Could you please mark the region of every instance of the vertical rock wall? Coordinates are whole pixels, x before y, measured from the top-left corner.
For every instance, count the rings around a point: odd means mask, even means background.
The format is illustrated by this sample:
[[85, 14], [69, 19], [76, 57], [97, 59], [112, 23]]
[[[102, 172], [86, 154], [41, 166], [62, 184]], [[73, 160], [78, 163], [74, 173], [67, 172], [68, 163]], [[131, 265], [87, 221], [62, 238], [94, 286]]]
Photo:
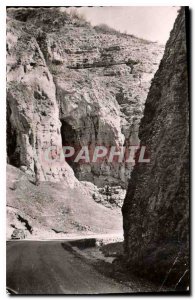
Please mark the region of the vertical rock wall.
[[14, 166], [23, 168], [23, 170], [36, 175], [38, 180], [45, 180], [54, 181], [62, 179], [74, 182], [74, 175], [72, 170], [68, 164], [64, 161], [59, 164], [55, 163], [55, 160], [47, 159], [45, 152], [52, 146], [54, 150], [62, 146], [62, 141], [60, 131], [61, 124], [59, 118], [59, 108], [56, 99], [56, 90], [53, 78], [47, 66], [43, 55], [35, 38], [31, 34], [25, 33], [22, 22], [19, 27], [17, 21], [8, 19], [7, 32], [7, 144], [8, 162]]
[[123, 207], [125, 250], [126, 256], [129, 262], [129, 267], [135, 264], [137, 269], [141, 266], [142, 274], [146, 271], [150, 270], [150, 275], [157, 276], [163, 281], [166, 275], [170, 271], [167, 281], [173, 277], [176, 283], [180, 277], [188, 273], [188, 263], [189, 203], [189, 112], [188, 83], [186, 47], [185, 10], [183, 7], [177, 18], [173, 29], [168, 40], [163, 58], [153, 80], [146, 102], [144, 116], [141, 121], [139, 136], [142, 145], [146, 145], [150, 158], [150, 163], [137, 165], [134, 169], [129, 183], [128, 190]]
[[[99, 29], [98, 31], [85, 21], [61, 11], [56, 8], [20, 8], [16, 9], [8, 9], [7, 38], [8, 118], [8, 131], [9, 137], [15, 136], [8, 148], [8, 156], [13, 164], [18, 163], [34, 171], [33, 153], [40, 154], [51, 145], [57, 147], [74, 142], [76, 147], [89, 146], [92, 150], [97, 145], [102, 145], [107, 147], [134, 144], [139, 144], [138, 133], [139, 124], [143, 111], [143, 107], [152, 78], [157, 68], [163, 52], [164, 46], [125, 34], [104, 32]], [[123, 163], [109, 163], [106, 158], [102, 163], [78, 163], [72, 165], [76, 176], [80, 180], [90, 181], [100, 186], [106, 183], [126, 186], [132, 170], [132, 165]], [[56, 167], [43, 172], [41, 162], [36, 168], [41, 174], [42, 180], [57, 180], [63, 176], [63, 171]], [[26, 128], [21, 127], [22, 117], [26, 124]], [[32, 143], [36, 143], [36, 148], [29, 140], [28, 136], [32, 137]], [[36, 133], [31, 133], [31, 126]]]

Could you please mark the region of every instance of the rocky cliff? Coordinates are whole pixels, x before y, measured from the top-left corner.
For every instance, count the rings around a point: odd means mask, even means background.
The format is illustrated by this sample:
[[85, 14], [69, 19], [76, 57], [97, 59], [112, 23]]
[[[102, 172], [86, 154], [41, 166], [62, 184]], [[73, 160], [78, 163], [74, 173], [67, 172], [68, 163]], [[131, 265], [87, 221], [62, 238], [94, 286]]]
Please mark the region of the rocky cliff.
[[142, 145], [146, 145], [150, 156], [150, 163], [136, 165], [132, 173], [123, 207], [125, 250], [127, 260], [131, 269], [134, 267], [142, 273], [160, 280], [162, 284], [172, 282], [176, 287], [180, 282], [180, 280], [186, 278], [189, 271], [188, 251], [189, 215], [189, 109], [187, 63], [186, 52], [185, 9], [183, 8], [180, 12], [177, 18], [169, 39], [166, 45], [164, 56], [160, 64], [159, 69], [155, 75], [147, 98], [144, 112], [144, 116], [141, 121], [139, 135]]
[[64, 145], [73, 145], [78, 148], [86, 145], [93, 149], [97, 145], [113, 146], [135, 144], [139, 144], [138, 133], [139, 123], [142, 116], [144, 104], [152, 78], [158, 67], [164, 48], [156, 43], [149, 42], [130, 35], [113, 32], [106, 32], [100, 27], [94, 28], [77, 14], [69, 13], [58, 8], [43, 8], [29, 9], [20, 8], [16, 9], [8, 9], [7, 34], [7, 106], [8, 162], [28, 173], [35, 174], [39, 181], [52, 181], [65, 180], [73, 184], [75, 179], [72, 169], [79, 180], [91, 181], [100, 187], [106, 183], [126, 185], [133, 165], [117, 164], [109, 163], [106, 159], [99, 164], [95, 163], [86, 164], [76, 163], [70, 163], [71, 167], [65, 162], [57, 164], [55, 160], [48, 162], [43, 161], [43, 153], [51, 146], [57, 150]]

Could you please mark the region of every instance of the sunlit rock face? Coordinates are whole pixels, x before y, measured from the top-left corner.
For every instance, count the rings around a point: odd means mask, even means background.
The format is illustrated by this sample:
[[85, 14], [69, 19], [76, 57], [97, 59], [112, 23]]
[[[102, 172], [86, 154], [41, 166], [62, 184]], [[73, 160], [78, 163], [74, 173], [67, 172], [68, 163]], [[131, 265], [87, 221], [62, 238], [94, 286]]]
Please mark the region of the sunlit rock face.
[[49, 70], [42, 52], [41, 51], [36, 39], [31, 32], [26, 32], [25, 23], [17, 21], [13, 19], [8, 19], [7, 28], [7, 146], [8, 162], [17, 167], [21, 167], [25, 170], [32, 173], [36, 173], [39, 180], [46, 180], [53, 181], [63, 179], [74, 181], [74, 175], [72, 169], [63, 161], [58, 165], [49, 160], [45, 160], [43, 156], [44, 151], [51, 146], [60, 148], [62, 144], [60, 131], [61, 123], [59, 119], [59, 108], [56, 97], [56, 90], [52, 75]]
[[189, 205], [189, 109], [187, 63], [186, 52], [185, 9], [182, 9], [177, 18], [169, 39], [166, 45], [164, 56], [160, 64], [159, 69], [155, 75], [147, 98], [144, 112], [144, 116], [141, 121], [139, 136], [142, 145], [146, 145], [150, 158], [150, 163], [136, 165], [132, 173], [123, 207], [125, 249], [126, 257], [131, 267], [136, 266], [137, 270], [141, 270], [142, 274], [146, 273], [158, 278], [161, 282], [165, 279], [166, 283], [172, 281], [176, 286], [181, 277], [186, 280], [189, 269], [188, 261]]
[[[54, 8], [50, 9], [46, 8], [23, 9], [8, 9], [7, 34], [7, 63], [8, 143], [8, 158], [10, 163], [16, 166], [23, 166], [27, 171], [37, 173], [40, 180], [55, 180], [73, 178], [73, 173], [69, 165], [65, 162], [58, 165], [54, 162], [46, 163], [42, 160], [43, 153], [51, 146], [57, 149], [65, 144], [73, 144], [77, 147], [90, 146], [92, 150], [96, 145], [111, 146], [134, 145], [139, 144], [138, 133], [139, 123], [143, 113], [143, 108], [152, 77], [157, 69], [164, 50], [164, 46], [137, 38], [133, 36], [114, 32], [107, 33], [99, 28], [94, 28], [84, 20], [76, 15], [71, 15]], [[79, 163], [71, 165], [78, 179], [92, 182], [99, 186], [109, 183], [126, 186], [132, 169], [132, 165], [123, 163], [119, 164], [109, 163], [106, 158], [99, 164], [95, 163], [83, 164]]]

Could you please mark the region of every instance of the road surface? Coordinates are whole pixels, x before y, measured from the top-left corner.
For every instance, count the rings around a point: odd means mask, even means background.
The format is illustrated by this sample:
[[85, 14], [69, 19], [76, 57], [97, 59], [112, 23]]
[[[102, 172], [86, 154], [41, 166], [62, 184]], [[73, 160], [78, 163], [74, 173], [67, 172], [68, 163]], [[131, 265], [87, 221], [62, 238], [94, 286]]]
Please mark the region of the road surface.
[[21, 294], [86, 294], [109, 293], [131, 293], [132, 291], [129, 287], [122, 283], [120, 283], [99, 273], [92, 265], [83, 258], [75, 254], [71, 247], [62, 247], [62, 241], [11, 241], [7, 243], [7, 286]]

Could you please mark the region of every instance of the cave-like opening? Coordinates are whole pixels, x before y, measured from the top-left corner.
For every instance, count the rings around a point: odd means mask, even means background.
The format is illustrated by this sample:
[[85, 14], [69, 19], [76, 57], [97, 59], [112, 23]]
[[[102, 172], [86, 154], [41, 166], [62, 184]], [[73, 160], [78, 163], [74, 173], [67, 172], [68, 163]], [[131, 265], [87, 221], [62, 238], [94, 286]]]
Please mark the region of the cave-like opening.
[[79, 137], [79, 133], [74, 126], [73, 126], [66, 121], [65, 120], [61, 120], [61, 130], [62, 146], [69, 146], [73, 147], [75, 151], [75, 155], [71, 156], [73, 157], [66, 158], [66, 162], [71, 166], [75, 173], [76, 178], [79, 173], [79, 168], [80, 170], [79, 164], [74, 162], [74, 160], [76, 153], [78, 153], [79, 150], [81, 146], [80, 147]]
[[15, 129], [13, 127], [11, 123], [11, 113], [12, 115], [11, 109], [8, 103], [7, 102], [6, 120], [6, 136], [7, 154], [7, 162], [12, 165], [16, 167], [19, 167], [20, 165], [20, 154], [18, 150], [17, 152], [17, 133]]

